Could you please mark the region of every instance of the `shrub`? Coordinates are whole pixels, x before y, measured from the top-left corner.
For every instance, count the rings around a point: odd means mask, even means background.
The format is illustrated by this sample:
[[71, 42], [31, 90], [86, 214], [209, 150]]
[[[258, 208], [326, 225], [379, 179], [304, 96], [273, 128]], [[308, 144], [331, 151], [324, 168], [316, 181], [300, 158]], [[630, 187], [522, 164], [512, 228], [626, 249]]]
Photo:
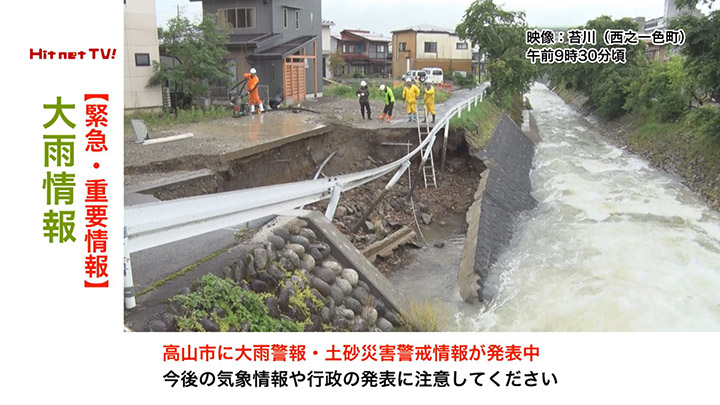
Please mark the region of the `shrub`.
[[356, 89], [348, 85], [341, 84], [339, 85], [326, 86], [324, 89], [324, 95], [331, 96], [347, 98], [355, 96]]
[[[232, 327], [238, 331], [243, 329], [243, 325], [247, 325], [250, 331], [302, 331], [302, 326], [297, 323], [270, 317], [261, 296], [251, 291], [245, 290], [232, 280], [218, 277], [212, 274], [208, 274], [202, 277], [199, 290], [186, 295], [178, 295], [170, 300], [181, 304], [185, 314], [177, 317], [178, 329], [182, 331], [205, 331], [200, 322], [201, 318], [209, 318], [219, 325], [221, 331], [227, 331]], [[224, 311], [224, 316], [220, 316], [218, 309]]]
[[473, 76], [469, 74], [467, 75], [463, 75], [456, 71], [452, 77], [452, 79], [454, 84], [459, 87], [473, 87], [475, 84], [475, 80]]
[[689, 114], [688, 115], [688, 125], [698, 130], [700, 134], [720, 142], [720, 110], [715, 106], [709, 105], [705, 105]]
[[616, 118], [622, 115], [626, 97], [625, 89], [629, 83], [628, 78], [624, 78], [615, 72], [602, 79], [598, 84], [594, 85], [590, 95], [591, 100], [596, 108], [597, 114], [602, 117], [608, 119]]
[[643, 70], [642, 74], [630, 83], [627, 89], [628, 95], [624, 108], [629, 111], [637, 111], [655, 113], [664, 122], [675, 121], [682, 117], [687, 111], [690, 101], [689, 95], [691, 91], [688, 87], [691, 82], [683, 66], [683, 58], [675, 57], [666, 62], [653, 62], [648, 69]]

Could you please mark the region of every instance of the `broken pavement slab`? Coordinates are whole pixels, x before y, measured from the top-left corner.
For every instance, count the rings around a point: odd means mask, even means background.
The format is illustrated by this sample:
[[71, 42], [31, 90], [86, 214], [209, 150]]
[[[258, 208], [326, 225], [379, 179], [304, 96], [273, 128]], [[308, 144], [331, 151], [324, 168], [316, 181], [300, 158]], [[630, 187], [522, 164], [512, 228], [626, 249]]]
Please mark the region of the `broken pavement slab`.
[[[229, 117], [188, 124], [176, 124], [172, 130], [153, 130], [153, 138], [159, 139], [180, 134], [192, 133], [193, 137], [177, 142], [169, 142], [156, 145], [144, 145], [140, 141], [145, 141], [126, 129], [125, 140], [125, 168], [157, 167], [164, 162], [173, 162], [185, 158], [205, 157], [208, 162], [214, 161], [221, 163], [266, 151], [291, 142], [329, 132], [329, 127], [314, 121], [316, 117], [307, 113], [294, 113], [282, 111], [274, 111], [264, 114], [238, 118]], [[140, 127], [140, 137], [143, 131]]]

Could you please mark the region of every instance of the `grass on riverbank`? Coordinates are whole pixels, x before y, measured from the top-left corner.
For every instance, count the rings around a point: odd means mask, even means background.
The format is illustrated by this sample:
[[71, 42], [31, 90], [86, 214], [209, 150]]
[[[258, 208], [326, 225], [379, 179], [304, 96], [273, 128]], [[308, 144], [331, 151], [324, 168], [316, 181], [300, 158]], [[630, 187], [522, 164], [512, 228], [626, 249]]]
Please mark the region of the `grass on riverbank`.
[[476, 151], [484, 147], [490, 139], [492, 132], [500, 119], [502, 113], [502, 109], [494, 103], [486, 99], [472, 107], [470, 111], [465, 110], [461, 113], [461, 117], [454, 116], [450, 121], [450, 130], [463, 130], [466, 141], [472, 152]]
[[[626, 142], [632, 151], [646, 156], [657, 166], [681, 176], [685, 183], [708, 199], [713, 207], [720, 208], [720, 130], [709, 127], [716, 124], [699, 116], [703, 111], [696, 110], [687, 114], [684, 118], [674, 122], [663, 122], [658, 115], [650, 112], [644, 114], [636, 113], [624, 116], [612, 123], [619, 124], [625, 129], [620, 136], [622, 141]], [[577, 107], [588, 99], [582, 95], [559, 86], [552, 90], [566, 102]]]
[[678, 169], [680, 175], [690, 182], [700, 181], [698, 185], [698, 191], [711, 201], [716, 208], [720, 203], [720, 190], [717, 179], [720, 179], [720, 137], [709, 137], [701, 134], [696, 130], [698, 123], [689, 116], [684, 121], [667, 123], [650, 117], [637, 117], [632, 117], [636, 126], [627, 139], [630, 147], [634, 150], [647, 152], [649, 158], [656, 164], [667, 168], [667, 164]]
[[414, 332], [434, 332], [443, 331], [448, 324], [449, 314], [443, 310], [440, 302], [432, 302], [428, 300], [418, 301], [413, 300], [409, 303], [408, 308], [402, 320], [404, 330]]

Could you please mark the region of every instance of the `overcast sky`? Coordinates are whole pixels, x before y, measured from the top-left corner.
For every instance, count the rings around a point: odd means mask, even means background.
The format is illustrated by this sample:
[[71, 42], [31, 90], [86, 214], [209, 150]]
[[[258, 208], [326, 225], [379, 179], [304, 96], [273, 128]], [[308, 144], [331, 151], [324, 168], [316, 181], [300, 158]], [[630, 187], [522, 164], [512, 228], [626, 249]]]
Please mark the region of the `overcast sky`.
[[[366, 0], [358, 1], [336, 0], [322, 0], [322, 19], [335, 22], [334, 33], [347, 28], [362, 28], [389, 36], [391, 31], [419, 24], [430, 24], [453, 29], [461, 20], [465, 9], [473, 2], [469, 0]], [[647, 18], [653, 18], [661, 16], [664, 10], [664, 0], [595, 0], [591, 1], [543, 0], [495, 0], [496, 4], [502, 5], [506, 10], [525, 11], [527, 20], [531, 26], [548, 27], [567, 27], [580, 25], [591, 19], [604, 14], [615, 18], [643, 16]], [[188, 16], [199, 16], [201, 12], [201, 2], [191, 2], [187, 0], [155, 0], [158, 25], [163, 26], [169, 18], [175, 15], [177, 5], [184, 7]]]

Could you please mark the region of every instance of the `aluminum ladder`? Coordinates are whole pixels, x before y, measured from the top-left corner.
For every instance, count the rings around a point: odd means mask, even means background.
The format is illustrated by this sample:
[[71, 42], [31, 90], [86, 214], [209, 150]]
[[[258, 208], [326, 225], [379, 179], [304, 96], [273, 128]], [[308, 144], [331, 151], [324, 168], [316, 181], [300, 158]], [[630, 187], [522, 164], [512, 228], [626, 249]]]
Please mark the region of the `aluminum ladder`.
[[[418, 103], [417, 106], [417, 126], [419, 142], [421, 144], [430, 132], [430, 124], [428, 120], [427, 113], [424, 104]], [[429, 154], [429, 158], [422, 169], [425, 187], [427, 188], [430, 181], [428, 180], [430, 179], [433, 186], [437, 188], [436, 176], [432, 149]], [[425, 152], [425, 150], [421, 150], [421, 157]], [[420, 117], [423, 117], [423, 122], [421, 123]], [[426, 146], [427, 148], [432, 146]]]

